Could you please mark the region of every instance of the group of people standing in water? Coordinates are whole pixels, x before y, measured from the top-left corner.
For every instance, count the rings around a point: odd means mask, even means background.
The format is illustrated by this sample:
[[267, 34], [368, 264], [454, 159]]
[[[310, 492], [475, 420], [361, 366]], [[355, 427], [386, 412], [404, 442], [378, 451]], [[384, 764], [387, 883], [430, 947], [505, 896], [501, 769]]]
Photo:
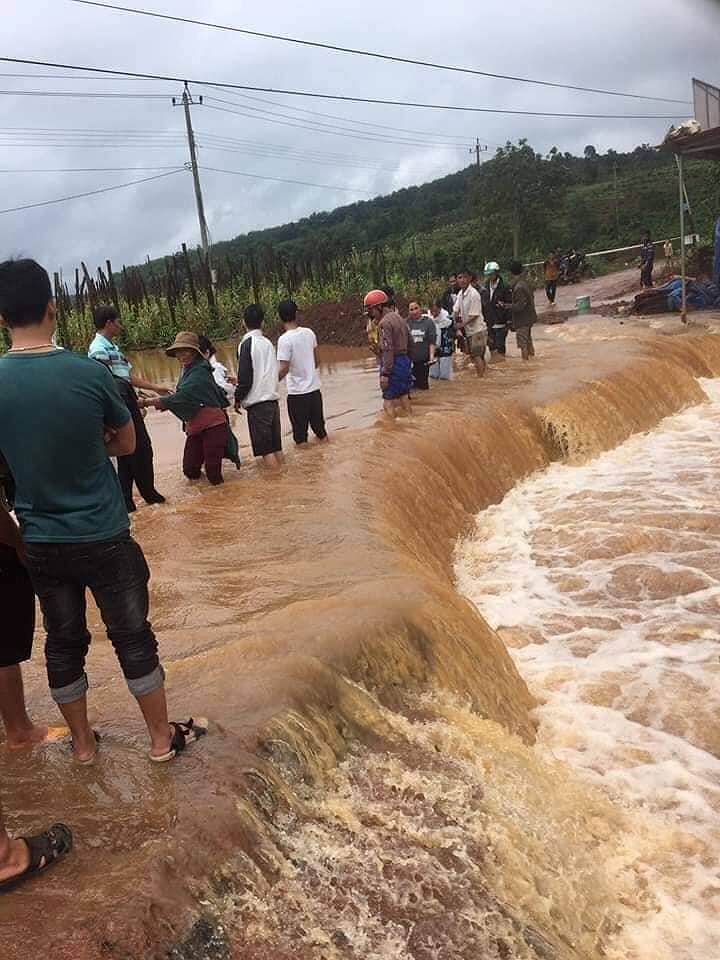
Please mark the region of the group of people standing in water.
[[478, 289], [476, 274], [465, 268], [450, 277], [448, 287], [442, 297], [433, 300], [426, 314], [416, 300], [409, 303], [407, 321], [403, 319], [397, 309], [394, 291], [388, 287], [372, 290], [364, 297], [369, 345], [377, 356], [380, 370], [380, 382], [386, 415], [394, 419], [400, 411], [409, 412], [411, 390], [428, 390], [430, 379], [452, 379], [454, 354], [459, 351], [468, 357], [478, 377], [485, 375], [487, 353], [498, 359], [505, 358], [507, 335], [513, 329], [522, 358], [526, 361], [535, 356], [532, 328], [537, 319], [533, 288], [524, 275], [520, 261], [512, 261], [509, 266], [511, 279], [506, 285], [497, 262], [489, 261], [484, 268], [484, 282]]
[[[182, 469], [189, 480], [199, 479], [203, 468], [210, 484], [221, 484], [223, 457], [239, 464], [238, 446], [226, 413], [231, 406], [247, 415], [253, 453], [274, 467], [282, 457], [278, 384], [287, 381], [288, 409], [296, 444], [306, 444], [310, 428], [321, 441], [327, 437], [317, 367], [317, 343], [314, 332], [300, 325], [294, 301], [284, 300], [277, 309], [285, 329], [276, 348], [263, 333], [264, 310], [254, 303], [244, 311], [245, 334], [239, 344], [236, 382], [217, 360], [211, 341], [190, 331], [179, 332], [167, 351], [182, 367], [175, 390], [138, 378], [116, 342], [122, 323], [114, 306], [99, 306], [95, 312], [96, 334], [85, 357], [55, 345], [56, 308], [48, 273], [33, 259], [0, 262], [0, 322], [10, 332], [11, 348], [0, 359], [0, 609], [4, 621], [0, 649], [0, 710], [9, 750], [32, 747], [56, 735], [70, 738], [70, 755], [78, 765], [94, 763], [102, 740], [88, 722], [86, 660], [91, 640], [86, 618], [86, 592], [92, 592], [130, 692], [137, 702], [149, 735], [148, 759], [154, 763], [168, 763], [207, 733], [207, 721], [197, 718], [169, 721], [163, 670], [149, 616], [149, 569], [140, 545], [131, 537], [129, 515], [134, 509], [134, 485], [149, 504], [166, 502], [155, 486], [152, 446], [142, 417], [147, 406], [172, 413], [181, 421], [186, 435]], [[11, 889], [63, 859], [73, 847], [72, 831], [61, 822], [35, 835], [12, 839], [7, 832], [0, 807], [0, 893]], [[30, 719], [25, 703], [21, 664], [31, 658], [38, 598], [46, 632], [45, 654], [49, 690], [67, 725], [55, 731]], [[137, 389], [154, 394], [138, 398]]]
[[[4, 634], [0, 647], [0, 709], [9, 749], [29, 747], [48, 740], [52, 731], [30, 719], [25, 704], [21, 664], [30, 659], [35, 627], [35, 601], [40, 602], [46, 634], [45, 653], [49, 691], [66, 723], [58, 735], [69, 736], [71, 758], [81, 766], [94, 763], [102, 740], [88, 721], [86, 660], [91, 640], [86, 618], [86, 592], [92, 592], [126, 681], [148, 729], [150, 762], [168, 763], [207, 733], [207, 721], [197, 718], [170, 721], [165, 692], [165, 674], [149, 618], [149, 569], [140, 545], [131, 537], [129, 514], [135, 510], [134, 487], [150, 505], [166, 502], [155, 483], [152, 445], [144, 421], [146, 407], [174, 414], [185, 432], [183, 472], [192, 481], [204, 474], [211, 485], [221, 484], [223, 459], [240, 464], [238, 445], [227, 412], [232, 408], [246, 415], [253, 454], [274, 468], [283, 460], [278, 383], [286, 380], [288, 412], [296, 445], [306, 444], [310, 429], [321, 442], [327, 438], [314, 332], [300, 324], [296, 303], [284, 299], [277, 308], [284, 329], [276, 348], [263, 332], [264, 312], [256, 303], [245, 308], [236, 378], [219, 362], [209, 338], [181, 330], [166, 352], [181, 365], [175, 389], [139, 378], [117, 344], [122, 322], [115, 306], [103, 305], [94, 310], [96, 334], [85, 357], [55, 345], [56, 308], [48, 273], [33, 259], [0, 262], [0, 319], [13, 344], [0, 361], [0, 606]], [[503, 357], [508, 329], [514, 329], [524, 360], [534, 355], [531, 331], [535, 318], [533, 295], [518, 263], [510, 264], [511, 282], [506, 287], [496, 263], [487, 264], [481, 290], [467, 269], [452, 277], [449, 290], [424, 313], [417, 302], [410, 303], [407, 321], [398, 314], [391, 290], [372, 290], [365, 298], [369, 335], [377, 353], [384, 410], [394, 418], [399, 408], [410, 409], [410, 388], [428, 389], [429, 378], [450, 379], [458, 343], [482, 377], [486, 350]], [[72, 832], [61, 822], [33, 836], [10, 839], [0, 810], [0, 892], [9, 890], [61, 860], [72, 849]]]

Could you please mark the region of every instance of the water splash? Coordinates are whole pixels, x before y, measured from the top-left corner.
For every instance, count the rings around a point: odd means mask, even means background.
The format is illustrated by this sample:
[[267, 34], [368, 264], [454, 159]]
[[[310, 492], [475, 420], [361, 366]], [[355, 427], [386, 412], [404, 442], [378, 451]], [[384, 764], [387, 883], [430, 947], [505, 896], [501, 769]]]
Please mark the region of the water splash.
[[670, 862], [647, 864], [647, 874], [660, 906], [640, 924], [626, 928], [614, 949], [617, 956], [669, 960], [702, 960], [715, 955], [720, 938], [720, 882], [716, 867], [720, 838], [720, 688], [718, 684], [720, 645], [717, 615], [720, 604], [720, 511], [717, 500], [717, 476], [720, 465], [720, 382], [702, 382], [712, 402], [671, 417], [649, 434], [638, 436], [584, 466], [552, 465], [544, 474], [515, 488], [500, 504], [479, 515], [474, 535], [458, 547], [456, 569], [459, 586], [504, 639], [539, 702], [539, 747], [565, 761], [616, 802], [654, 817], [659, 831], [677, 827], [676, 849]]

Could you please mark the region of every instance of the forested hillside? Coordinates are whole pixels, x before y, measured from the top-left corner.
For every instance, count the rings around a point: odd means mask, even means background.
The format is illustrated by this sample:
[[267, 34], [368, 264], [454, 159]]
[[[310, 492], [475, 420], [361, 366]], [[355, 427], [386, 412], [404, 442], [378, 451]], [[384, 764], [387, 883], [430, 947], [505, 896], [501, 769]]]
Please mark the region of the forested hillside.
[[[583, 158], [553, 150], [543, 157], [522, 140], [518, 145], [509, 144], [479, 168], [473, 166], [433, 182], [308, 217], [294, 223], [252, 233], [215, 245], [213, 254], [221, 270], [229, 263], [241, 268], [251, 259], [258, 274], [297, 274], [296, 282], [315, 275], [323, 276], [330, 265], [345, 261], [363, 273], [404, 275], [408, 278], [443, 274], [465, 259], [475, 265], [488, 258], [508, 259], [515, 245], [521, 257], [531, 260], [545, 254], [551, 247], [575, 245], [590, 250], [637, 243], [645, 226], [657, 237], [678, 234], [677, 177], [673, 158], [644, 144], [630, 153], [598, 154], [593, 146], [586, 147]], [[713, 220], [720, 214], [720, 167], [707, 162], [687, 163], [687, 186], [698, 232], [709, 237]]]
[[[524, 261], [542, 259], [552, 247], [574, 245], [588, 252], [638, 243], [646, 227], [659, 240], [678, 234], [678, 189], [674, 158], [644, 145], [627, 154], [600, 154], [589, 145], [581, 158], [553, 149], [543, 157], [523, 141], [505, 146], [478, 168], [473, 166], [430, 183], [308, 217], [297, 222], [241, 236], [212, 247], [210, 264], [196, 251], [185, 251], [114, 274], [110, 264], [98, 269], [94, 279], [82, 264], [72, 289], [56, 275], [55, 286], [64, 343], [84, 344], [93, 331], [89, 310], [99, 302], [111, 299], [124, 311], [126, 342], [137, 344], [164, 343], [179, 329], [203, 330], [219, 337], [237, 330], [244, 307], [252, 300], [264, 304], [272, 316], [278, 301], [291, 294], [304, 309], [326, 301], [336, 304], [386, 282], [425, 301], [441, 288], [443, 277], [465, 265], [479, 270], [489, 258], [505, 264], [515, 250]], [[687, 187], [694, 217], [694, 229], [707, 243], [720, 210], [720, 165], [699, 161], [687, 163]]]

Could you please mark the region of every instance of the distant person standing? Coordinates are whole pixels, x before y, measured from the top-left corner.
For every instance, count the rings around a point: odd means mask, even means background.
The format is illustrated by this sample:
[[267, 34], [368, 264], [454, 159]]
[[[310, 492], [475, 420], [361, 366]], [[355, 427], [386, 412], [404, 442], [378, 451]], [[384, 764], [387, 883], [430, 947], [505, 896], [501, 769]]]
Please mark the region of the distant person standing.
[[508, 310], [501, 304], [510, 298], [510, 291], [501, 277], [499, 265], [494, 261], [490, 261], [484, 268], [485, 283], [481, 290], [482, 307], [488, 333], [488, 343], [491, 355], [500, 358], [504, 358], [506, 354], [506, 342], [508, 331]]
[[440, 299], [442, 308], [446, 310], [450, 316], [452, 316], [455, 302], [458, 296], [459, 288], [457, 280], [457, 276], [454, 274], [449, 276], [448, 281], [448, 286]]
[[391, 419], [395, 419], [400, 408], [408, 415], [411, 415], [410, 394], [412, 379], [412, 366], [411, 357], [412, 341], [407, 324], [394, 307], [393, 299], [385, 290], [375, 289], [367, 293], [364, 299], [364, 306], [371, 321], [378, 326], [379, 335], [380, 386], [382, 391], [384, 412]]
[[646, 231], [643, 237], [641, 249], [641, 263], [640, 280], [642, 288], [653, 288], [654, 248], [650, 232]]
[[278, 306], [278, 313], [286, 331], [278, 338], [277, 353], [279, 364], [279, 381], [286, 380], [287, 388], [287, 406], [295, 443], [300, 445], [307, 443], [309, 426], [319, 440], [327, 439], [320, 380], [318, 373], [317, 351], [318, 347], [316, 335], [311, 329], [300, 325], [297, 318], [297, 306], [293, 300], [284, 300]]
[[512, 312], [512, 321], [516, 336], [517, 345], [521, 352], [524, 362], [535, 356], [535, 351], [532, 336], [532, 327], [537, 320], [537, 316], [534, 303], [534, 292], [529, 282], [523, 274], [523, 265], [518, 261], [511, 261], [510, 265], [512, 300], [503, 304]]
[[487, 330], [482, 313], [482, 302], [480, 294], [473, 284], [475, 277], [468, 269], [463, 269], [457, 275], [459, 291], [454, 307], [454, 314], [456, 325], [465, 338], [465, 349], [473, 364], [478, 377], [482, 377], [486, 370], [485, 354], [487, 347]]
[[199, 335], [199, 345], [203, 356], [209, 363], [215, 383], [227, 397], [229, 405], [234, 402], [235, 383], [235, 379], [229, 375], [227, 368], [217, 358], [216, 350], [211, 340], [205, 335]]
[[436, 338], [435, 361], [429, 369], [429, 376], [434, 379], [451, 380], [453, 370], [453, 355], [455, 347], [455, 334], [452, 316], [443, 306], [441, 299], [437, 299], [430, 305], [430, 315], [433, 319], [436, 329]]
[[146, 389], [160, 395], [170, 393], [168, 389], [132, 375], [132, 366], [114, 342], [123, 327], [118, 310], [113, 305], [99, 305], [94, 311], [94, 323], [97, 332], [88, 349], [88, 357], [104, 364], [110, 371], [115, 379], [118, 390], [131, 415], [136, 435], [136, 446], [133, 454], [117, 457], [118, 475], [128, 512], [134, 512], [136, 507], [133, 496], [134, 483], [147, 504], [161, 504], [165, 502], [164, 496], [155, 489], [153, 450], [150, 437], [144, 423], [135, 388]]
[[546, 260], [543, 265], [546, 297], [550, 306], [554, 307], [556, 296], [557, 286], [561, 271], [561, 258], [559, 250], [556, 248]]
[[674, 248], [672, 240], [669, 238], [664, 242], [663, 249], [665, 260], [665, 269], [667, 274], [673, 274], [675, 270], [675, 257]]
[[252, 303], [244, 310], [244, 320], [247, 331], [238, 348], [238, 365], [237, 386], [235, 392], [235, 407], [238, 412], [246, 410], [248, 418], [248, 425], [253, 453], [257, 457], [261, 457], [266, 465], [277, 468], [282, 462], [282, 439], [278, 387], [278, 368], [275, 350], [271, 342], [263, 333], [264, 312], [261, 306]]
[[423, 314], [420, 305], [413, 300], [408, 307], [408, 318], [407, 323], [412, 341], [411, 354], [413, 378], [415, 388], [419, 390], [429, 390], [429, 385], [428, 379], [430, 366], [434, 361], [437, 336], [437, 331], [434, 320], [430, 317]]

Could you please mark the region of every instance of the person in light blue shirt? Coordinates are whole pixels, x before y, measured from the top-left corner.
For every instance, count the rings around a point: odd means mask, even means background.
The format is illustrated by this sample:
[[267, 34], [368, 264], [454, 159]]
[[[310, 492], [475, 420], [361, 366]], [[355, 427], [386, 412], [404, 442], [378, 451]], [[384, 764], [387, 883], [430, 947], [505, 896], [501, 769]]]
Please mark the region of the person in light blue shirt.
[[121, 321], [117, 309], [111, 305], [99, 305], [94, 312], [94, 321], [97, 332], [88, 350], [89, 357], [105, 365], [112, 373], [121, 396], [132, 417], [136, 434], [136, 447], [133, 454], [118, 458], [118, 474], [128, 512], [134, 512], [136, 507], [133, 497], [133, 484], [135, 484], [144, 500], [149, 504], [160, 504], [165, 502], [163, 495], [156, 490], [155, 483], [152, 445], [135, 392], [136, 387], [152, 391], [157, 394], [168, 394], [169, 389], [142, 379], [132, 374], [132, 366], [113, 340], [121, 331]]

